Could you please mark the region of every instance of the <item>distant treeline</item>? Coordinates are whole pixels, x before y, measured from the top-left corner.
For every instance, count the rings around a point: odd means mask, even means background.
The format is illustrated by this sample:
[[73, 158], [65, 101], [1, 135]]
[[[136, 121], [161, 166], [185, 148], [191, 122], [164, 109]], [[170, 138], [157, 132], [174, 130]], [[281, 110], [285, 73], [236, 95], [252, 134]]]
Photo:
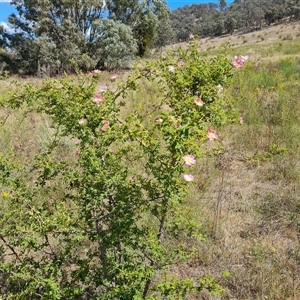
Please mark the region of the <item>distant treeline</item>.
[[284, 20], [300, 20], [300, 0], [236, 0], [228, 6], [225, 0], [215, 3], [187, 5], [172, 11], [171, 10], [170, 21], [173, 34], [173, 38], [172, 42], [178, 42], [185, 41], [188, 37], [190, 32], [201, 37], [214, 36], [218, 36], [224, 34], [231, 34], [236, 30], [252, 30], [259, 29], [263, 26], [269, 26], [274, 23], [282, 22]]

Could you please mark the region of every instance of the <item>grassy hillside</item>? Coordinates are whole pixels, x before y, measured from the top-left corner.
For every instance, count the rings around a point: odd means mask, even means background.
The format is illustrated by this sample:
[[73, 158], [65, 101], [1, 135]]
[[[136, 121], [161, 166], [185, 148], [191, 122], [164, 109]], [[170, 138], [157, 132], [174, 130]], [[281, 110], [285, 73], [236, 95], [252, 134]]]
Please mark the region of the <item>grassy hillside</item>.
[[[239, 52], [251, 56], [252, 62], [256, 59], [268, 58], [287, 55], [299, 55], [300, 29], [300, 22], [290, 22], [290, 23], [275, 25], [259, 30], [255, 30], [252, 32], [245, 33], [241, 32], [236, 32], [231, 35], [225, 35], [221, 37], [211, 38], [204, 38], [199, 40], [199, 47], [204, 55], [213, 54], [217, 53], [221, 45], [229, 44], [233, 53]], [[184, 47], [184, 43], [180, 44], [175, 44], [167, 47], [166, 49], [176, 49], [180, 46]]]
[[[218, 155], [204, 158], [197, 166], [198, 175], [188, 197], [188, 202], [202, 225], [205, 241], [197, 246], [197, 254], [188, 265], [179, 265], [171, 271], [180, 276], [198, 276], [204, 274], [212, 274], [225, 289], [222, 297], [218, 298], [207, 294], [193, 295], [188, 299], [211, 299], [264, 300], [300, 299], [300, 143], [300, 57], [300, 23], [283, 26], [279, 25], [257, 32], [212, 39], [199, 40], [199, 48], [203, 51], [203, 55], [216, 55], [221, 45], [230, 42], [231, 46], [230, 55], [248, 55], [249, 59], [244, 68], [235, 75], [231, 88], [226, 92], [233, 98], [241, 119], [239, 124], [231, 124], [218, 130], [225, 150]], [[39, 150], [48, 136], [52, 134], [48, 119], [42, 115], [29, 114], [25, 117], [22, 111], [15, 112], [5, 109], [0, 109], [0, 152], [8, 156], [13, 155], [20, 161], [29, 160], [32, 153]], [[132, 102], [125, 105], [128, 110], [136, 109], [151, 114], [156, 86], [148, 86], [144, 95], [132, 94]], [[0, 97], [6, 97], [11, 90], [10, 79], [0, 81]], [[69, 140], [62, 141], [60, 155], [70, 155], [75, 148]], [[107, 73], [101, 82], [102, 86], [111, 77]], [[6, 196], [2, 194], [2, 204]], [[7, 209], [4, 204], [0, 209]], [[119, 74], [121, 78], [127, 74]]]

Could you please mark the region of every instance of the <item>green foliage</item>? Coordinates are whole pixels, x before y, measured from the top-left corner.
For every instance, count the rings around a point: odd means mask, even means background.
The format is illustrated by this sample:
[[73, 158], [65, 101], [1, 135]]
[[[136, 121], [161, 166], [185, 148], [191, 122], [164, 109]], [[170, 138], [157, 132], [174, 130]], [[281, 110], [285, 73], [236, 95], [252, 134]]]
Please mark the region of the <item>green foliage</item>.
[[155, 48], [157, 48], [157, 50], [162, 50], [162, 46], [163, 47], [172, 43], [174, 39], [174, 33], [171, 27], [171, 24], [169, 18], [160, 18], [156, 32], [155, 37], [153, 41], [151, 46]]
[[[234, 119], [230, 102], [220, 87], [225, 88], [230, 84], [233, 73], [232, 63], [224, 55], [208, 59], [201, 57], [195, 45], [193, 41], [187, 50], [179, 49], [178, 53], [169, 53], [159, 61], [148, 63], [141, 71], [137, 70], [130, 75], [125, 83], [119, 83], [117, 88], [110, 87], [101, 93], [96, 92], [99, 76], [83, 76], [75, 80], [67, 77], [60, 80], [46, 80], [40, 88], [27, 84], [6, 102], [7, 106], [16, 109], [23, 107], [50, 116], [53, 132], [47, 144], [34, 155], [33, 162], [20, 165], [4, 154], [0, 155], [1, 202], [0, 223], [1, 254], [0, 271], [4, 288], [1, 292], [5, 299], [161, 299], [184, 299], [189, 292], [200, 293], [203, 289], [220, 294], [222, 289], [211, 276], [196, 278], [179, 278], [170, 270], [173, 265], [187, 261], [195, 254], [191, 242], [200, 242], [202, 238], [200, 226], [185, 207], [185, 199], [192, 179], [193, 165], [211, 148], [218, 149], [218, 136], [210, 127], [223, 124]], [[137, 112], [126, 112], [123, 106], [131, 91], [141, 92], [143, 79], [158, 85], [157, 109], [147, 117]], [[71, 140], [74, 148], [61, 155], [59, 146], [64, 138]], [[176, 243], [172, 242], [173, 236], [183, 236]]]
[[167, 9], [163, 0], [148, 1], [105, 1], [87, 0], [76, 2], [67, 0], [58, 2], [37, 0], [31, 1], [14, 0], [11, 4], [16, 7], [18, 14], [9, 16], [9, 25], [17, 31], [11, 32], [0, 26], [0, 46], [7, 49], [7, 52], [0, 53], [0, 62], [6, 62], [5, 68], [15, 73], [46, 75], [51, 76], [68, 72], [74, 72], [74, 68], [79, 68], [84, 71], [93, 69], [97, 66], [102, 67], [119, 67], [126, 63], [138, 54], [142, 57], [154, 38], [159, 21], [168, 19]]
[[140, 57], [143, 57], [146, 51], [149, 47], [155, 36], [158, 28], [158, 21], [156, 16], [154, 13], [150, 12], [151, 13], [145, 13], [141, 15], [136, 26], [133, 31], [135, 36], [137, 37], [138, 49], [138, 53]]
[[186, 299], [187, 295], [190, 291], [200, 292], [204, 289], [207, 289], [209, 291], [214, 291], [217, 295], [221, 295], [223, 291], [221, 287], [220, 287], [212, 276], [207, 276], [199, 279], [195, 286], [193, 281], [189, 279], [185, 280], [178, 280], [174, 278], [167, 282], [158, 285], [158, 289], [165, 299], [171, 300], [176, 298], [182, 300]]
[[100, 49], [97, 52], [97, 56], [101, 58], [98, 63], [99, 64], [109, 69], [114, 69], [123, 67], [127, 67], [129, 62], [135, 58], [137, 51], [137, 45], [132, 33], [130, 27], [122, 23], [107, 19], [103, 21], [103, 33], [101, 45]]

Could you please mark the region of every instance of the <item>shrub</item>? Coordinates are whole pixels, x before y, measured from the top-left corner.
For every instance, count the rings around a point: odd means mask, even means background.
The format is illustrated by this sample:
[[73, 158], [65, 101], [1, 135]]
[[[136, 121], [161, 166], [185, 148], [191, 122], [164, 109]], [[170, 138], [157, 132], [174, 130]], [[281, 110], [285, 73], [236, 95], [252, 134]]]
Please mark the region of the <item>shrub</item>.
[[[40, 88], [28, 84], [4, 104], [12, 108], [26, 108], [51, 117], [53, 133], [48, 143], [33, 156], [33, 164], [19, 164], [4, 154], [0, 154], [0, 174], [2, 205], [0, 214], [1, 230], [0, 234], [2, 259], [0, 266], [3, 288], [0, 293], [8, 298], [21, 299], [175, 299], [185, 299], [188, 291], [199, 292], [205, 289], [220, 294], [221, 288], [211, 276], [196, 278], [181, 278], [172, 272], [172, 266], [189, 260], [194, 254], [193, 243], [199, 243], [203, 237], [199, 225], [193, 218], [192, 212], [185, 208], [185, 196], [194, 178], [193, 165], [208, 151], [218, 151], [219, 137], [214, 127], [235, 119], [230, 102], [223, 90], [230, 83], [233, 73], [232, 63], [223, 55], [209, 59], [201, 57], [195, 45], [192, 41], [188, 50], [179, 49], [177, 53], [169, 53], [157, 61], [148, 63], [141, 71], [135, 70], [124, 83], [119, 83], [117, 88], [109, 87], [96, 91], [99, 80], [99, 72], [75, 79], [46, 80]], [[160, 96], [155, 100], [157, 109], [146, 117], [135, 112], [129, 113], [124, 108], [130, 91], [140, 92], [143, 80], [157, 83]], [[59, 146], [62, 140], [67, 138], [73, 147], [62, 152]], [[239, 68], [245, 58], [237, 58], [240, 62]]]

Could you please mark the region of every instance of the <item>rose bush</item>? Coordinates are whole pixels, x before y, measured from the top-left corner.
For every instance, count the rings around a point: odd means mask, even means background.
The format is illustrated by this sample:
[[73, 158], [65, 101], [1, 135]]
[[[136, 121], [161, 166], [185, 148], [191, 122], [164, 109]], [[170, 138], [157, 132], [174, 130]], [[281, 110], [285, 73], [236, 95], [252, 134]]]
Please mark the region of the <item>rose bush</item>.
[[[218, 293], [222, 289], [211, 276], [199, 278], [178, 278], [171, 271], [172, 265], [187, 261], [194, 255], [193, 243], [202, 239], [200, 224], [184, 204], [191, 182], [198, 179], [193, 167], [210, 147], [202, 147], [209, 143], [219, 144], [219, 137], [214, 126], [221, 126], [236, 119], [231, 104], [224, 91], [230, 83], [235, 67], [225, 54], [211, 58], [202, 58], [192, 37], [189, 48], [166, 54], [159, 60], [147, 63], [141, 70], [135, 69], [124, 83], [118, 82], [118, 87], [98, 85], [102, 73], [96, 72], [76, 79], [46, 80], [41, 88], [27, 84], [2, 105], [17, 109], [25, 108], [50, 116], [53, 135], [43, 151], [34, 157], [34, 164], [20, 166], [9, 160], [4, 154], [0, 154], [0, 170], [2, 195], [1, 224], [0, 234], [2, 259], [0, 266], [2, 281], [6, 283], [0, 294], [7, 299], [184, 299], [189, 292], [199, 292], [204, 289]], [[146, 116], [140, 113], [126, 111], [126, 101], [130, 92], [142, 90], [144, 80], [157, 84], [159, 97], [155, 99], [156, 109]], [[60, 141], [65, 138], [69, 139], [75, 154], [71, 160], [72, 152], [62, 157], [59, 150]], [[110, 80], [117, 80], [115, 73]], [[26, 174], [31, 171], [30, 179]]]

